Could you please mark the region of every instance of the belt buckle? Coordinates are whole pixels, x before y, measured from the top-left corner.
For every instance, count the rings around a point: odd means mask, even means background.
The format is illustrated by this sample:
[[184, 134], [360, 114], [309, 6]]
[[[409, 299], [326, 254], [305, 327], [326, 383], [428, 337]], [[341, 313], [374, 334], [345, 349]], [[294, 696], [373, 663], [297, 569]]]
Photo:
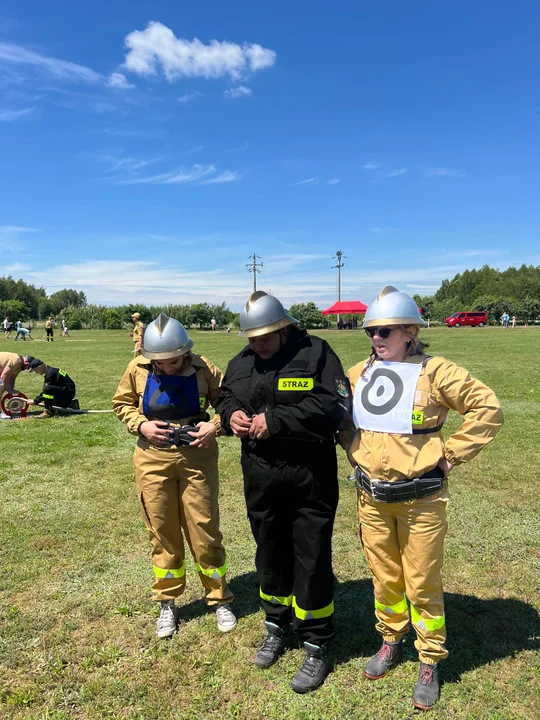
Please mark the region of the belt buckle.
[[382, 500], [378, 498], [375, 491], [376, 491], [376, 486], [380, 484], [383, 480], [377, 479], [369, 478], [369, 482], [371, 491], [371, 495], [372, 497], [375, 502], [383, 502]]

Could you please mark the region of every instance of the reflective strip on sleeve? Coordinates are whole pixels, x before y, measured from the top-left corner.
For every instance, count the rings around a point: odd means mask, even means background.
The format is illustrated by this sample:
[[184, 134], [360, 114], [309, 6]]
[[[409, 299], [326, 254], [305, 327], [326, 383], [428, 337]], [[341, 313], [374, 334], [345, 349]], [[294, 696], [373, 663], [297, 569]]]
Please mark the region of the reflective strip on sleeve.
[[408, 613], [408, 606], [405, 594], [402, 600], [397, 603], [393, 605], [386, 605], [382, 603], [375, 599], [375, 608], [390, 615]]
[[64, 378], [67, 374], [66, 371], [59, 369], [59, 375], [63, 376]]
[[185, 570], [186, 566], [184, 562], [180, 568], [176, 569], [166, 569], [160, 568], [154, 565], [153, 568], [156, 578], [162, 579], [166, 579], [181, 578], [185, 576]]
[[202, 568], [200, 564], [196, 563], [196, 567], [199, 572], [208, 577], [215, 579], [219, 579], [223, 577], [226, 573], [227, 569], [227, 565], [225, 564], [218, 568]]
[[293, 604], [295, 615], [299, 620], [319, 619], [331, 616], [334, 612], [334, 603], [333, 600], [330, 604], [323, 608], [317, 609], [305, 610], [299, 607], [296, 600], [296, 597], [293, 596]]
[[421, 616], [415, 608], [411, 604], [411, 610], [412, 620], [413, 624], [422, 629], [433, 632], [441, 628], [445, 625], [445, 615], [437, 616], [432, 619], [425, 618]]
[[45, 399], [54, 399], [54, 395], [47, 394], [43, 393], [42, 396]]
[[289, 607], [293, 605], [293, 598], [292, 594], [288, 596], [279, 596], [271, 595], [264, 593], [260, 588], [260, 597], [264, 600], [273, 604], [277, 605], [281, 605]]

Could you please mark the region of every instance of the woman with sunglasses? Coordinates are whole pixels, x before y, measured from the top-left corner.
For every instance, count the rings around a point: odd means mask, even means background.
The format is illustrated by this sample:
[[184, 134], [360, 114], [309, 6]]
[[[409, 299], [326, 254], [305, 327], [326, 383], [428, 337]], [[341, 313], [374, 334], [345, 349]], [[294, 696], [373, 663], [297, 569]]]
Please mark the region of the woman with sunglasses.
[[[430, 357], [424, 352], [427, 345], [418, 338], [419, 328], [425, 324], [412, 298], [388, 285], [368, 307], [363, 327], [372, 341], [371, 357], [348, 370], [353, 396], [353, 419], [356, 430], [341, 435], [356, 473], [361, 541], [373, 575], [377, 629], [383, 637], [382, 649], [366, 664], [365, 676], [373, 680], [381, 678], [402, 660], [402, 641], [411, 620], [417, 635], [415, 645], [420, 657], [420, 673], [413, 695], [414, 707], [426, 710], [432, 708], [439, 696], [438, 663], [449, 655], [445, 647], [446, 632], [441, 575], [444, 537], [446, 533], [447, 478], [454, 466], [469, 461], [495, 437], [503, 422], [500, 405], [493, 391], [462, 368], [440, 357]], [[441, 431], [449, 410], [455, 410], [464, 417], [461, 427], [445, 441]]]

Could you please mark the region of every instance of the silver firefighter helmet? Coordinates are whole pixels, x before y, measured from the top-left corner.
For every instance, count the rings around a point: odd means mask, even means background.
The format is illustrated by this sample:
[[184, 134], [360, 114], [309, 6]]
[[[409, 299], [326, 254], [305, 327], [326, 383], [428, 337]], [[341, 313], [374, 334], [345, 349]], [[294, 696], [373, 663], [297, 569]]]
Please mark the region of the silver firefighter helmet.
[[245, 306], [240, 313], [240, 330], [239, 337], [245, 337], [249, 338], [254, 337], [261, 336], [293, 324], [299, 324], [299, 321], [288, 314], [280, 301], [276, 298], [262, 291], [257, 291], [252, 294]]
[[422, 319], [417, 306], [413, 299], [405, 293], [401, 292], [396, 288], [392, 286], [385, 286], [376, 299], [371, 302], [368, 307], [364, 318], [363, 328], [393, 325], [412, 325], [425, 326], [426, 322]]
[[149, 324], [144, 333], [143, 342], [142, 355], [146, 358], [160, 360], [173, 358], [185, 354], [190, 351], [194, 344], [193, 340], [190, 339], [184, 326], [177, 320], [161, 313], [156, 319]]

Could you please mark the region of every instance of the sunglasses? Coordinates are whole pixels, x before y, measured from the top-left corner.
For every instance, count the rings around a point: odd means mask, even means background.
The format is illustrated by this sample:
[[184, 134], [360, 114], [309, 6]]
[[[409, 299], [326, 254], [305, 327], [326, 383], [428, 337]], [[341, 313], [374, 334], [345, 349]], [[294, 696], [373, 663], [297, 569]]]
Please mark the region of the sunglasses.
[[395, 328], [385, 327], [379, 328], [376, 327], [372, 328], [366, 328], [365, 331], [368, 336], [372, 338], [376, 335], [383, 339], [389, 339], [390, 335]]

